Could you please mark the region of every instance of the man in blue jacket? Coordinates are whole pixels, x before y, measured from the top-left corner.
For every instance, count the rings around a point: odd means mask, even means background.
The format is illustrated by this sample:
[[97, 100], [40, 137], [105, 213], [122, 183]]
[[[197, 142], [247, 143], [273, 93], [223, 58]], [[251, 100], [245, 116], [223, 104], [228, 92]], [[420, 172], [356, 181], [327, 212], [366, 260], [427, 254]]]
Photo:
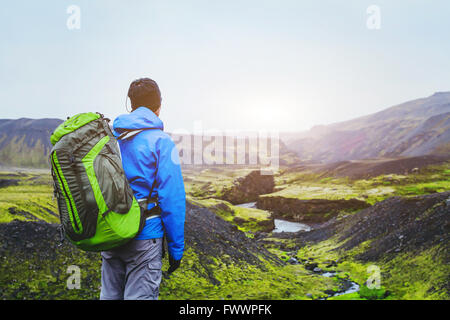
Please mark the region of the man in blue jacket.
[[179, 266], [184, 250], [185, 192], [178, 153], [174, 143], [169, 135], [163, 132], [163, 124], [159, 117], [161, 106], [161, 96], [159, 88], [155, 81], [148, 78], [142, 78], [131, 83], [128, 93], [132, 106], [131, 113], [122, 115], [115, 119], [113, 126], [113, 133], [118, 139], [125, 173], [136, 198], [140, 203], [144, 203], [148, 211], [156, 213], [149, 216], [141, 233], [133, 240], [121, 247], [108, 251], [102, 252], [102, 278], [101, 299], [157, 299], [162, 274], [163, 237], [165, 233], [167, 240], [170, 266], [168, 272], [174, 272]]

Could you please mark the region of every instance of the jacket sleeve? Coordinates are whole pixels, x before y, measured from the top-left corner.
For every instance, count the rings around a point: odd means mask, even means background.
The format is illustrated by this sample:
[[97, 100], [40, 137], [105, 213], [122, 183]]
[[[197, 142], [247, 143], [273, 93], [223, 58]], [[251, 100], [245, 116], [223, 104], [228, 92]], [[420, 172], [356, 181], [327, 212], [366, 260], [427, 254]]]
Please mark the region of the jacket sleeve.
[[178, 153], [174, 142], [168, 137], [164, 139], [161, 139], [157, 150], [158, 156], [158, 169], [156, 179], [156, 186], [158, 197], [158, 204], [161, 209], [161, 216], [167, 239], [169, 253], [176, 261], [182, 258], [184, 250], [184, 230], [186, 203], [185, 189], [181, 169]]

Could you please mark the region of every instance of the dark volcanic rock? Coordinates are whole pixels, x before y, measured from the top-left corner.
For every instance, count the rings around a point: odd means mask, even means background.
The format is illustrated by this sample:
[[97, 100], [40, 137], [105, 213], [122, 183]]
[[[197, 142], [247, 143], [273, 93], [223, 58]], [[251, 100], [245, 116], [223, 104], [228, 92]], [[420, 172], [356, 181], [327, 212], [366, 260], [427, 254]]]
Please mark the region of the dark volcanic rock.
[[185, 234], [186, 244], [194, 247], [201, 260], [210, 256], [220, 258], [225, 255], [229, 256], [233, 263], [238, 263], [244, 261], [251, 264], [260, 265], [259, 255], [263, 255], [268, 259], [275, 261], [280, 262], [275, 256], [271, 254], [254, 240], [249, 238], [234, 225], [224, 220], [206, 208], [201, 208], [186, 202], [186, 217]]
[[[262, 255], [273, 261], [280, 262], [276, 257], [263, 248], [254, 240], [249, 238], [235, 226], [216, 215], [207, 209], [198, 207], [189, 203], [186, 203], [185, 241], [187, 246], [194, 247], [201, 260], [210, 256], [221, 258], [225, 255], [229, 256], [230, 262], [237, 263], [245, 261], [250, 264], [257, 265], [261, 263], [258, 257]], [[9, 249], [20, 251], [30, 248], [32, 248], [26, 244], [33, 243], [35, 246], [32, 251], [39, 249], [43, 252], [49, 251], [49, 255], [55, 254], [54, 250], [59, 243], [59, 233], [57, 224], [50, 224], [43, 222], [27, 222], [16, 220], [6, 224], [0, 224], [0, 243], [5, 244]], [[65, 245], [71, 246], [69, 242], [65, 241]]]
[[19, 181], [20, 180], [14, 179], [0, 179], [0, 188], [2, 188], [10, 186], [17, 186]]
[[261, 231], [263, 232], [271, 232], [274, 228], [275, 230], [275, 226], [274, 219], [272, 218], [270, 219], [257, 222], [259, 223], [257, 224], [264, 228]]
[[[57, 224], [51, 224], [41, 221], [23, 221], [15, 220], [9, 223], [0, 224], [0, 256], [8, 261], [8, 266], [2, 263], [5, 286], [10, 286], [14, 280], [18, 265], [28, 264], [34, 270], [51, 270], [60, 285], [65, 286], [67, 265], [77, 264], [90, 275], [84, 278], [82, 287], [97, 292], [93, 285], [99, 283], [100, 271], [100, 254], [80, 251], [67, 240], [60, 246], [60, 233]], [[211, 265], [215, 259], [220, 259], [223, 263], [232, 265], [251, 264], [264, 270], [264, 264], [259, 258], [266, 259], [280, 265], [285, 264], [264, 248], [255, 240], [249, 238], [235, 226], [224, 220], [205, 208], [200, 208], [187, 202], [186, 207], [185, 242], [187, 248], [192, 248], [197, 256], [200, 264], [193, 267], [199, 276], [206, 278], [213, 284], [217, 285], [221, 283], [216, 279]], [[36, 293], [29, 293], [25, 285], [24, 288], [17, 289], [19, 293], [32, 299]], [[0, 299], [15, 297], [15, 293], [10, 293], [12, 289], [7, 292], [0, 290]], [[91, 291], [83, 291], [78, 298], [96, 298]]]
[[366, 202], [355, 199], [345, 200], [341, 199], [335, 200], [318, 199], [304, 200], [293, 198], [289, 198], [278, 196], [263, 196], [258, 198], [257, 203], [257, 208], [272, 211], [275, 218], [280, 218], [295, 222], [302, 222], [319, 223], [327, 221], [336, 216], [339, 211], [344, 210], [356, 210], [366, 208], [369, 206]]
[[100, 282], [100, 264], [101, 258], [99, 253], [85, 252], [79, 250], [67, 241], [60, 246], [60, 235], [57, 224], [51, 224], [41, 221], [35, 222], [15, 220], [9, 223], [0, 224], [0, 255], [3, 259], [1, 268], [2, 278], [2, 287], [0, 291], [0, 299], [30, 299], [34, 300], [45, 299], [59, 299], [70, 296], [67, 290], [66, 283], [68, 275], [67, 271], [68, 266], [73, 265], [79, 266], [83, 273], [81, 280], [81, 290], [77, 290], [72, 299], [98, 299], [98, 286]]
[[316, 268], [318, 267], [318, 263], [309, 263], [305, 265], [305, 269], [308, 270], [312, 271]]
[[37, 218], [37, 217], [30, 213], [22, 210], [17, 210], [17, 208], [15, 207], [10, 207], [9, 209], [8, 207], [8, 212], [12, 215], [17, 216], [21, 216], [26, 218], [29, 220], [35, 221], [39, 221], [40, 219]]
[[212, 257], [222, 259], [226, 263], [240, 264], [244, 262], [254, 265], [257, 265], [263, 268], [258, 256], [262, 256], [269, 260], [277, 263], [281, 263], [281, 261], [252, 239], [250, 239], [234, 225], [226, 221], [206, 208], [202, 208], [186, 202], [186, 209], [185, 240], [187, 246], [193, 247], [198, 256], [201, 266], [206, 270], [209, 281], [216, 285], [220, 284], [218, 280], [214, 277], [213, 272], [209, 266]]
[[[42, 255], [43, 258], [54, 258], [58, 252], [55, 250], [60, 242], [58, 228], [58, 224], [50, 224], [42, 221], [34, 222], [14, 220], [12, 222], [5, 224], [0, 224], [0, 243], [3, 249], [7, 248], [11, 253], [15, 253], [19, 252], [32, 255]], [[0, 249], [0, 252], [3, 257], [4, 251]]]
[[265, 175], [260, 173], [262, 172], [258, 171], [253, 171], [245, 177], [241, 177], [235, 180], [232, 187], [225, 190], [223, 194], [222, 199], [230, 202], [233, 204], [239, 204], [244, 203], [253, 202], [257, 200], [259, 195], [263, 194], [272, 193], [275, 185], [273, 175]]
[[446, 260], [450, 261], [449, 251], [450, 229], [450, 192], [446, 192], [408, 198], [394, 197], [387, 199], [344, 219], [306, 233], [285, 233], [273, 234], [274, 237], [295, 239], [299, 246], [309, 242], [316, 243], [331, 238], [337, 234], [341, 235], [339, 240], [346, 242], [338, 249], [349, 250], [368, 240], [372, 240], [369, 247], [356, 257], [363, 261], [375, 261], [384, 257], [388, 259], [395, 256], [400, 251], [410, 251], [419, 252], [438, 244], [442, 244]]
[[247, 220], [244, 219], [240, 217], [235, 217], [234, 219], [233, 217], [233, 222], [239, 225], [240, 225], [244, 224]]
[[350, 249], [369, 239], [374, 239], [369, 248], [358, 256], [361, 260], [375, 260], [386, 254], [407, 250], [425, 249], [441, 242], [448, 247], [450, 236], [450, 206], [445, 202], [450, 196], [449, 192], [410, 198], [393, 197], [361, 212], [357, 216], [350, 227], [343, 234], [341, 239], [349, 239], [341, 248]]

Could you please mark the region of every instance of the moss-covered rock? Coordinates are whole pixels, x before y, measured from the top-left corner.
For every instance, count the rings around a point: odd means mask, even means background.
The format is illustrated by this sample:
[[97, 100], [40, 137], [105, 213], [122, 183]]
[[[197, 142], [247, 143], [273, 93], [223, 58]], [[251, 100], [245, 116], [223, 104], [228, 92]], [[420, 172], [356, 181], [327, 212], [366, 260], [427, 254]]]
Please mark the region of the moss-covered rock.
[[224, 189], [223, 193], [221, 198], [234, 204], [240, 204], [244, 203], [253, 202], [257, 200], [259, 195], [264, 194], [270, 193], [274, 191], [275, 184], [273, 175], [263, 174], [258, 170], [253, 171], [244, 177], [240, 177], [236, 179], [231, 187]]
[[189, 202], [198, 206], [206, 208], [218, 215], [225, 220], [237, 226], [241, 231], [248, 232], [270, 232], [275, 228], [274, 219], [270, 212], [254, 208], [233, 205], [226, 201], [212, 198], [208, 199], [202, 199], [188, 198]]
[[257, 201], [257, 207], [261, 209], [272, 211], [274, 213], [274, 217], [284, 219], [295, 222], [301, 222], [320, 223], [325, 222], [337, 216], [340, 211], [355, 210], [366, 208], [369, 206], [366, 202], [355, 199], [344, 200], [346, 199], [331, 200], [323, 199], [314, 199], [308, 200], [270, 195], [260, 196]]

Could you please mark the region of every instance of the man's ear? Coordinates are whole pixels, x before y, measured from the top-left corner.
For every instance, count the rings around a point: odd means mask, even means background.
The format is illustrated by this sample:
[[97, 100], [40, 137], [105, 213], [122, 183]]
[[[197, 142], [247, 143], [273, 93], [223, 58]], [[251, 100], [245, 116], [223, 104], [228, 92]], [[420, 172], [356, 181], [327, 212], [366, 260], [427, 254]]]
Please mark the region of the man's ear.
[[155, 111], [154, 112], [159, 118], [161, 107], [161, 106]]

